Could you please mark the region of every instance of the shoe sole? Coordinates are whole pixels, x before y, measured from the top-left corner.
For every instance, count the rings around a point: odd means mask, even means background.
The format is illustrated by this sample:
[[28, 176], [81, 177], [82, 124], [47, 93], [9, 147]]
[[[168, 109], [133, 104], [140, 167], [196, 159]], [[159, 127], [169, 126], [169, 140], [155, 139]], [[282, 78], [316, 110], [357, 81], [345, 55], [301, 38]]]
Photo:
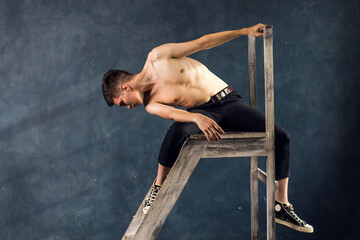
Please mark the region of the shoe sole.
[[275, 222], [286, 226], [301, 232], [309, 233], [313, 233], [313, 227], [307, 224], [310, 227], [301, 227], [294, 224], [290, 223], [286, 221], [275, 218]]
[[143, 210], [143, 214], [145, 214], [145, 216], [148, 212], [150, 208], [145, 208], [144, 206]]

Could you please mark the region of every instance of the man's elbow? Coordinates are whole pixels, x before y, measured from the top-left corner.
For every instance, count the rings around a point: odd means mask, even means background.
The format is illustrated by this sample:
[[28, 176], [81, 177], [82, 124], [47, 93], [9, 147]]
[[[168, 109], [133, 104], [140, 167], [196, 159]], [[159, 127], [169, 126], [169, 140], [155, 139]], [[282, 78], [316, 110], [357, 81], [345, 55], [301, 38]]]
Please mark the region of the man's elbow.
[[209, 40], [210, 39], [206, 36], [208, 35], [205, 35], [200, 38], [199, 39], [201, 45], [204, 50], [210, 49], [211, 48]]
[[176, 117], [173, 115], [177, 114], [171, 111], [170, 111], [166, 113], [166, 119], [172, 120], [176, 121], [175, 120]]

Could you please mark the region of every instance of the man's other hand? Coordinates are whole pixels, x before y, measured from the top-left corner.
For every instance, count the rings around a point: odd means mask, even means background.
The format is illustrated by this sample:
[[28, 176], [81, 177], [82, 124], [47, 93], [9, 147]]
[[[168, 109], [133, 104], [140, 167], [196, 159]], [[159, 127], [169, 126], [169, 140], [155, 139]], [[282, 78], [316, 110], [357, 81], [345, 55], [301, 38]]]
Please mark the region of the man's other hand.
[[258, 37], [263, 37], [264, 35], [263, 28], [267, 25], [265, 25], [261, 23], [258, 24], [251, 27], [247, 28], [248, 31], [247, 35]]
[[222, 129], [215, 121], [208, 117], [202, 114], [198, 113], [196, 113], [195, 122], [204, 134], [209, 142], [212, 142], [212, 139], [216, 140], [214, 141], [218, 141], [223, 138], [221, 137], [223, 136], [220, 135], [225, 133]]

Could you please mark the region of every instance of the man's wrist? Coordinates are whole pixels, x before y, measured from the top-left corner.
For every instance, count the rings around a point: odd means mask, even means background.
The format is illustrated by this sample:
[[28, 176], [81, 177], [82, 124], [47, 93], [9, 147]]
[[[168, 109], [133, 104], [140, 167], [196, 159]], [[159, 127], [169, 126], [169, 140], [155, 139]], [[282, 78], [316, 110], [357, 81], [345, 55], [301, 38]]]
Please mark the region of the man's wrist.
[[196, 123], [197, 125], [198, 119], [198, 113], [191, 113], [192, 115], [192, 122]]
[[241, 35], [249, 35], [249, 29], [247, 28], [243, 28], [241, 29], [238, 30], [241, 32]]

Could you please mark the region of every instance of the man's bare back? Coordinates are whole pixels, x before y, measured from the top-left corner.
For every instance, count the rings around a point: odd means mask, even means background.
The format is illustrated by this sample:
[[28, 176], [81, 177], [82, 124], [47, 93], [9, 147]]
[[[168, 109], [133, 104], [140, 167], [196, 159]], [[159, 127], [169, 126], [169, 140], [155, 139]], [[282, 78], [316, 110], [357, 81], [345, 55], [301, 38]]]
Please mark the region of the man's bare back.
[[210, 100], [211, 97], [226, 87], [227, 85], [224, 81], [211, 72], [208, 68], [198, 61], [188, 57], [174, 58], [166, 58], [155, 61], [151, 61], [151, 57], [148, 57], [147, 61], [145, 64], [148, 72], [150, 72], [153, 78], [152, 81], [156, 82], [152, 89], [144, 95], [144, 103], [145, 107], [150, 103], [155, 102], [173, 106], [178, 106], [186, 108], [194, 107], [202, 104]]

